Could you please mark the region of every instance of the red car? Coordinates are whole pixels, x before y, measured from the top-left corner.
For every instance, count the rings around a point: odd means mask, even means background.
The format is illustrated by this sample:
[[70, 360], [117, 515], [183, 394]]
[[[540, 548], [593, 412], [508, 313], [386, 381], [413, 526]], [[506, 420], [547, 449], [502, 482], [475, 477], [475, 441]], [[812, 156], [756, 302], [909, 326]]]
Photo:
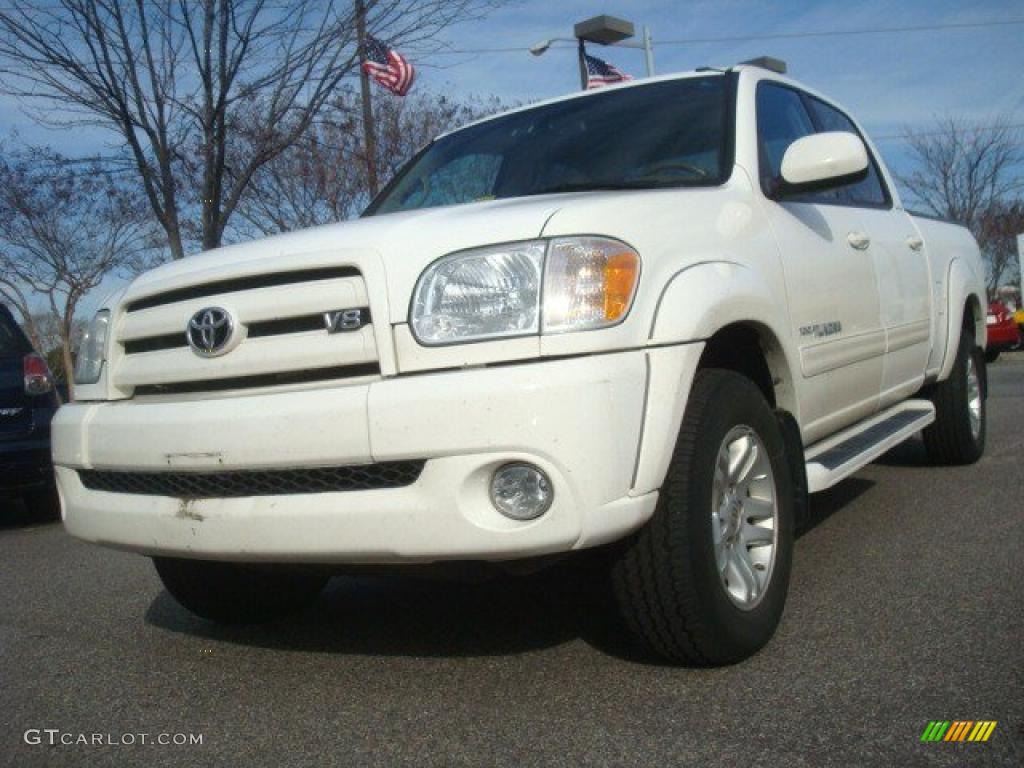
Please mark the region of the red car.
[[1009, 310], [1006, 305], [998, 301], [992, 301], [989, 305], [987, 320], [987, 337], [986, 358], [987, 362], [994, 362], [1003, 351], [1015, 348], [1021, 344], [1021, 331], [1015, 320], [1014, 313]]

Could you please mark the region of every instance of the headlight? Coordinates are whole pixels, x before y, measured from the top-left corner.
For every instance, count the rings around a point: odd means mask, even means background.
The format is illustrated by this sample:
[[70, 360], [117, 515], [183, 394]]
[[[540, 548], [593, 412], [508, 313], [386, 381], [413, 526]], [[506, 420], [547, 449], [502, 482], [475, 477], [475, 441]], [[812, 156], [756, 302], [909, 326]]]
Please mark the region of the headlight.
[[110, 314], [108, 310], [101, 310], [94, 317], [82, 338], [74, 371], [74, 380], [76, 384], [95, 384], [99, 380], [104, 360], [104, 353], [108, 330]]
[[419, 279], [414, 295], [411, 322], [414, 334], [421, 343], [435, 345], [469, 339], [494, 338], [532, 334], [539, 330], [539, 305], [542, 272], [546, 243], [541, 240], [466, 251], [443, 258], [428, 268]]
[[[529, 335], [601, 328], [620, 323], [629, 311], [637, 288], [641, 260], [636, 252], [620, 241], [599, 237], [570, 237], [510, 244], [461, 252], [439, 259], [422, 274], [415, 289], [410, 321], [415, 338], [424, 345], [438, 345], [465, 341]], [[540, 290], [543, 283], [543, 310]]]

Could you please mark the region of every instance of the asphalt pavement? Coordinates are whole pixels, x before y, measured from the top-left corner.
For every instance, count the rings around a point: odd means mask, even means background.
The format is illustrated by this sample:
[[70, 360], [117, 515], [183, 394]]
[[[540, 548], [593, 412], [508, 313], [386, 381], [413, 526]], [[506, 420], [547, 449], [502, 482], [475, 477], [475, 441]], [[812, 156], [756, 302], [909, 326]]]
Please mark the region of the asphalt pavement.
[[[625, 642], [595, 570], [586, 563], [568, 563], [538, 575], [469, 583], [394, 576], [336, 577], [313, 609], [287, 622], [256, 628], [222, 629], [192, 617], [164, 593], [148, 559], [75, 542], [55, 523], [39, 524], [8, 512], [0, 524], [0, 766], [182, 765], [569, 766], [1024, 766], [1024, 355], [990, 367], [989, 448], [981, 463], [967, 468], [929, 468], [919, 441], [906, 444], [834, 489], [812, 498], [813, 524], [798, 540], [787, 611], [774, 642], [746, 663], [718, 670], [672, 668], [641, 657]], [[985, 743], [921, 743], [921, 735], [932, 720], [997, 721]]]

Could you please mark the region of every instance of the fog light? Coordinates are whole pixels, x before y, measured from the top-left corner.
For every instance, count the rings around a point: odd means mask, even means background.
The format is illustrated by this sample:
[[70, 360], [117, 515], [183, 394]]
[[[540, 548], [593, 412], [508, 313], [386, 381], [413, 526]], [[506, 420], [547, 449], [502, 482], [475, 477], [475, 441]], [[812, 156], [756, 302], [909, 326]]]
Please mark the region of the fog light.
[[496, 471], [492, 479], [490, 491], [492, 503], [504, 516], [517, 520], [531, 520], [541, 516], [550, 508], [553, 500], [553, 487], [547, 475], [541, 469], [529, 464], [517, 463], [503, 466]]

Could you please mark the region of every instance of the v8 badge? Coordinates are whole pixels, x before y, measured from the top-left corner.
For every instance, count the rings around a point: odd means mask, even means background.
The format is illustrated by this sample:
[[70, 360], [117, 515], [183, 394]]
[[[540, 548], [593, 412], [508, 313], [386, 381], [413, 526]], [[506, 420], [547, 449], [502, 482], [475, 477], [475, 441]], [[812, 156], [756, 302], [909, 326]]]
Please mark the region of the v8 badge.
[[325, 312], [323, 316], [327, 332], [331, 334], [343, 332], [349, 332], [358, 330], [370, 322], [370, 315], [369, 308], [355, 308]]

